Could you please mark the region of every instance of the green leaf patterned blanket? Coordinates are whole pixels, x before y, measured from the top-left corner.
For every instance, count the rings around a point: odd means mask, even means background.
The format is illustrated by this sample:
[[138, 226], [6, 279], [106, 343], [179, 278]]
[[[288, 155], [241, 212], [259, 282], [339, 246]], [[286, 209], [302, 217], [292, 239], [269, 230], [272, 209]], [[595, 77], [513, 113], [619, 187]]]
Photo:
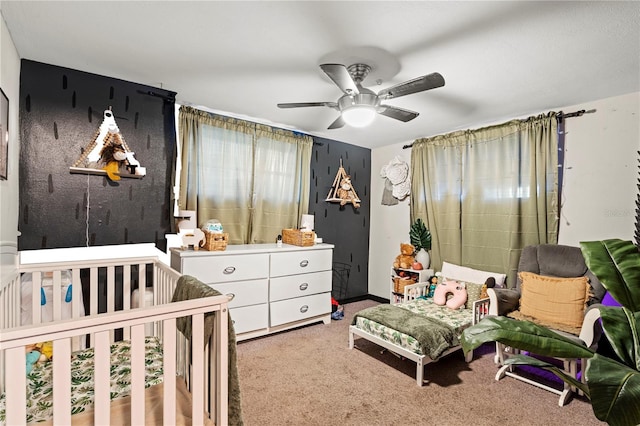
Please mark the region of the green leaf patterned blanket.
[[[27, 374], [27, 423], [44, 421], [53, 417], [53, 401], [52, 362], [46, 362], [35, 366], [31, 373]], [[80, 413], [93, 407], [94, 395], [93, 377], [94, 363], [94, 349], [91, 348], [75, 352], [71, 355], [71, 384], [72, 406], [70, 407], [72, 414]], [[130, 341], [122, 341], [111, 344], [111, 399], [128, 396], [130, 392], [131, 380], [130, 376], [131, 368], [130, 357], [131, 345]], [[145, 337], [145, 351], [146, 387], [162, 383], [163, 370], [162, 365], [162, 347], [160, 341], [154, 337]], [[5, 413], [6, 401], [4, 392], [0, 397], [0, 424], [4, 425], [6, 421]]]
[[433, 360], [437, 360], [448, 348], [458, 345], [459, 342], [454, 328], [435, 318], [421, 315], [396, 305], [381, 304], [373, 307], [367, 308], [356, 313], [351, 324], [356, 324], [358, 317], [373, 321], [387, 327], [415, 338], [419, 344], [422, 353], [428, 356]]

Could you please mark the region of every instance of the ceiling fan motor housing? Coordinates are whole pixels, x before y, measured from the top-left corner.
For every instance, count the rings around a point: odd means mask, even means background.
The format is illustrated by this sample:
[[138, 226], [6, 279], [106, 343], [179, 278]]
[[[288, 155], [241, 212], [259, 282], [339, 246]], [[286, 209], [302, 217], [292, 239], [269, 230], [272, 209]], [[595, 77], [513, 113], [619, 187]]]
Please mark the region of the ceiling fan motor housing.
[[370, 107], [376, 110], [380, 103], [378, 96], [374, 93], [365, 89], [364, 91], [359, 94], [355, 95], [343, 95], [338, 101], [338, 108], [341, 112], [355, 106], [359, 106]]

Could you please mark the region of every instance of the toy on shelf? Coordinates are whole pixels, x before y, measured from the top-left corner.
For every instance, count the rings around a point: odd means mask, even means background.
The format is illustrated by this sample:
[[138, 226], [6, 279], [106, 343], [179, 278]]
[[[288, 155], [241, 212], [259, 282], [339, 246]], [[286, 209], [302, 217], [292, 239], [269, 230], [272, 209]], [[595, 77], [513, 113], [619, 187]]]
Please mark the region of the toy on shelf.
[[400, 248], [401, 254], [396, 257], [393, 264], [394, 268], [410, 269], [415, 261], [413, 254], [415, 250], [413, 245], [405, 243], [401, 243]]

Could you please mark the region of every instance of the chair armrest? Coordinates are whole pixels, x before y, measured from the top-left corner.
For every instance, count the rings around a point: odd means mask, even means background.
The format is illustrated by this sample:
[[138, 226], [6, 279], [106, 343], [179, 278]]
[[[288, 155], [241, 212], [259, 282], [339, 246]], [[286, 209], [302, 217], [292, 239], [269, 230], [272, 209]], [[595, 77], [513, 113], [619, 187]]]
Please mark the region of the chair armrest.
[[517, 309], [519, 305], [520, 293], [519, 291], [514, 289], [494, 288], [488, 288], [487, 291], [490, 301], [490, 309], [489, 314], [495, 316], [499, 315], [502, 316]]
[[602, 329], [600, 319], [601, 317], [599, 308], [604, 305], [600, 304], [594, 304], [587, 308], [579, 337], [583, 341], [587, 347], [592, 348], [597, 344], [602, 334]]
[[420, 282], [413, 284], [404, 286], [404, 302], [407, 302], [416, 299], [421, 296], [427, 296], [431, 282]]

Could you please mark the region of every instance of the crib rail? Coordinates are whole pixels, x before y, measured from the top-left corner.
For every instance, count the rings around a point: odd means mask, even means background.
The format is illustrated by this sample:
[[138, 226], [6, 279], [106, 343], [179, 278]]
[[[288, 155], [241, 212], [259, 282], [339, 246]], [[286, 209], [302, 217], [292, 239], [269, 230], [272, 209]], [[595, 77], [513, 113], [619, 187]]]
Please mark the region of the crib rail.
[[[17, 424], [24, 424], [25, 345], [53, 340], [53, 366], [56, 373], [55, 424], [68, 424], [69, 356], [74, 350], [95, 347], [97, 364], [107, 367], [110, 360], [97, 357], [116, 340], [124, 339], [132, 341], [132, 354], [138, 353], [132, 361], [144, 365], [144, 336], [156, 336], [162, 341], [168, 358], [164, 360], [165, 403], [174, 396], [176, 375], [184, 377], [192, 394], [204, 396], [193, 400], [194, 419], [202, 418], [203, 406], [219, 420], [224, 418], [226, 423], [228, 361], [227, 346], [227, 314], [226, 297], [204, 299], [188, 302], [170, 303], [180, 274], [161, 261], [162, 253], [152, 244], [128, 244], [126, 245], [20, 251], [14, 278], [4, 279], [0, 286], [0, 392], [7, 392], [7, 407], [11, 407], [11, 418]], [[194, 315], [194, 327], [201, 327], [201, 317], [206, 311], [215, 313], [216, 332], [214, 341], [200, 343], [187, 341], [182, 334], [175, 332], [175, 322], [178, 317]], [[132, 378], [132, 407], [144, 406], [144, 369]], [[104, 403], [96, 401], [96, 423], [105, 423]], [[176, 401], [165, 407], [165, 424], [171, 424]], [[96, 395], [109, 396], [109, 390], [96, 388]], [[96, 376], [96, 383], [108, 383], [103, 376]], [[207, 360], [203, 371], [195, 365]], [[131, 417], [139, 420], [140, 413], [136, 411]], [[154, 296], [149, 300], [145, 295], [145, 290]], [[205, 380], [208, 388], [201, 391]], [[136, 305], [146, 309], [133, 309]], [[7, 416], [7, 424], [13, 424]]]
[[[180, 370], [188, 372], [190, 366], [192, 375], [190, 383], [192, 394], [202, 396], [193, 398], [192, 413], [194, 424], [203, 424], [205, 410], [212, 410], [217, 424], [224, 424], [228, 416], [226, 400], [228, 393], [228, 351], [215, 349], [226, 348], [228, 344], [227, 296], [212, 297], [159, 305], [148, 308], [91, 315], [81, 318], [19, 327], [3, 331], [0, 337], [0, 351], [5, 354], [6, 396], [6, 424], [25, 424], [26, 414], [26, 378], [24, 367], [26, 362], [25, 345], [41, 341], [53, 341], [54, 349], [53, 366], [54, 372], [54, 424], [71, 424], [70, 399], [70, 360], [73, 338], [89, 333], [95, 336], [95, 424], [109, 424], [110, 415], [109, 368], [109, 355], [110, 335], [115, 327], [128, 327], [131, 331], [132, 356], [131, 363], [132, 387], [131, 416], [132, 424], [144, 424], [145, 413], [144, 390], [145, 382], [144, 343], [144, 325], [149, 322], [160, 322], [163, 327], [164, 376], [163, 419], [165, 425], [176, 424], [176, 404], [175, 385]], [[176, 332], [176, 318], [192, 316], [193, 341], [181, 344]], [[212, 337], [209, 342], [204, 342], [204, 314], [213, 313], [215, 317]], [[191, 365], [179, 366], [178, 355], [190, 345], [191, 349]], [[212, 392], [205, 391], [205, 377], [209, 377], [212, 384]], [[204, 395], [208, 395], [209, 401], [204, 401]], [[215, 361], [210, 368], [211, 357]]]

